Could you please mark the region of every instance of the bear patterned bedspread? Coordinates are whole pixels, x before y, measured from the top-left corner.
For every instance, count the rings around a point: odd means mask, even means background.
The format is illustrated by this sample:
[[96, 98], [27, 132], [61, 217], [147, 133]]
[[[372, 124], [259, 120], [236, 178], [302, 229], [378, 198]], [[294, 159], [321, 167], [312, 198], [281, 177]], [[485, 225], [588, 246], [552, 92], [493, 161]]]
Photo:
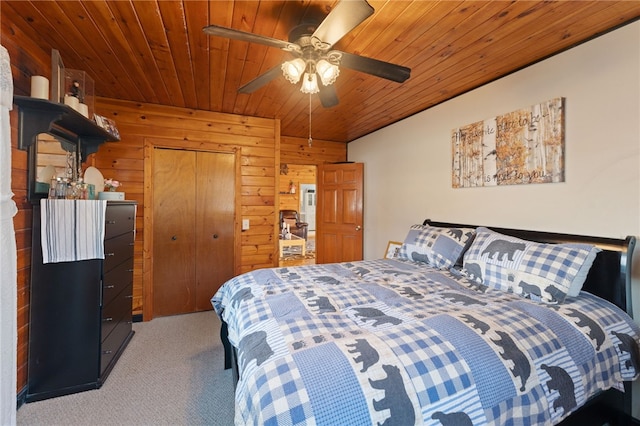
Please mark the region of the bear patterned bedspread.
[[383, 259], [370, 261], [256, 270], [236, 277], [225, 283], [212, 299], [214, 309], [228, 325], [230, 342], [238, 351], [239, 381], [236, 390], [236, 424], [249, 425], [317, 424], [322, 425], [402, 425], [557, 424], [598, 391], [621, 386], [621, 381], [636, 379], [640, 366], [640, 331], [638, 325], [617, 306], [585, 292], [558, 305], [545, 305], [514, 294], [474, 284], [455, 274], [406, 261]]

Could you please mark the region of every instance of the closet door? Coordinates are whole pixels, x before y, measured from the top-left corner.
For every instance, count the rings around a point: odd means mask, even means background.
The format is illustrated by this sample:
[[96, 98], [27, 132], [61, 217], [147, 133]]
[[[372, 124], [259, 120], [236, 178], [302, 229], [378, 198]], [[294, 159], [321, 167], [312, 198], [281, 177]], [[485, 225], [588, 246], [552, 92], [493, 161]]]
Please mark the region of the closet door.
[[155, 149], [154, 154], [153, 199], [153, 304], [154, 316], [162, 316], [195, 311], [196, 300], [194, 288], [196, 264], [194, 260], [196, 256], [194, 242], [197, 235], [194, 220], [197, 200], [196, 191], [196, 152], [166, 149]]
[[197, 235], [196, 242], [196, 285], [195, 294], [197, 311], [212, 309], [211, 298], [224, 282], [233, 277], [234, 267], [234, 239], [235, 171], [235, 154], [198, 152], [197, 157], [196, 214], [195, 218]]
[[153, 260], [153, 284], [154, 316], [164, 316], [213, 309], [210, 300], [220, 286], [233, 275], [234, 266], [235, 178], [235, 154], [163, 149], [156, 149], [154, 153]]

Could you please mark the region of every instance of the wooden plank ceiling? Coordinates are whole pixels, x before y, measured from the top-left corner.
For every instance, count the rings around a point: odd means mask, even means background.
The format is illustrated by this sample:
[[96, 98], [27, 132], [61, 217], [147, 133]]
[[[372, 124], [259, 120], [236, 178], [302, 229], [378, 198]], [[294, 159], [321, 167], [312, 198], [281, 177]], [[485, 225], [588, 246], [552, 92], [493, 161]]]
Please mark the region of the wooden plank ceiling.
[[[1, 7], [3, 29], [28, 39], [45, 52], [58, 49], [67, 68], [85, 70], [95, 81], [96, 96], [269, 118], [280, 118], [282, 135], [307, 138], [309, 130], [309, 98], [281, 76], [250, 95], [236, 93], [239, 87], [290, 57], [287, 53], [276, 48], [205, 35], [201, 29], [211, 23], [284, 40], [291, 28], [308, 19], [322, 19], [338, 2], [331, 0], [275, 1], [200, 1], [196, 0], [120, 1], [89, 0], [81, 1], [3, 1]], [[313, 138], [348, 142], [498, 78], [638, 18], [640, 14], [640, 1], [400, 1], [370, 0], [376, 12], [334, 46], [340, 50], [403, 65], [412, 69], [410, 80], [400, 84], [343, 68], [335, 84], [340, 103], [334, 108], [323, 108], [316, 95], [311, 97]], [[27, 75], [33, 74], [26, 66], [19, 70]]]

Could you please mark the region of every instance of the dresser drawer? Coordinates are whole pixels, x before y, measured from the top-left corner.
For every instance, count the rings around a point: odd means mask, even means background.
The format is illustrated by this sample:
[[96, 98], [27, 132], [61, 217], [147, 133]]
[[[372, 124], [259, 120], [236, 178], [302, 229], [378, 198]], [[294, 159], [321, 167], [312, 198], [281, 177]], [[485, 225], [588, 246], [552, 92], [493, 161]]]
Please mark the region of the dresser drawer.
[[129, 258], [104, 275], [103, 282], [102, 304], [106, 305], [112, 301], [123, 289], [132, 283], [133, 279], [132, 273], [133, 269], [133, 258]]
[[134, 230], [135, 222], [135, 207], [130, 204], [120, 205], [108, 204], [105, 217], [105, 240]]
[[109, 303], [103, 306], [102, 313], [101, 339], [103, 342], [107, 339], [114, 328], [119, 322], [124, 321], [128, 317], [130, 322], [132, 307], [132, 284], [130, 284]]
[[105, 274], [113, 269], [117, 266], [133, 256], [133, 252], [134, 236], [133, 232], [129, 232], [111, 239], [105, 240], [104, 245], [105, 256], [103, 269], [103, 273]]
[[121, 349], [124, 343], [127, 339], [132, 330], [131, 317], [129, 314], [129, 317], [123, 319], [114, 326], [112, 331], [102, 343], [101, 349], [100, 370], [100, 374], [102, 375]]

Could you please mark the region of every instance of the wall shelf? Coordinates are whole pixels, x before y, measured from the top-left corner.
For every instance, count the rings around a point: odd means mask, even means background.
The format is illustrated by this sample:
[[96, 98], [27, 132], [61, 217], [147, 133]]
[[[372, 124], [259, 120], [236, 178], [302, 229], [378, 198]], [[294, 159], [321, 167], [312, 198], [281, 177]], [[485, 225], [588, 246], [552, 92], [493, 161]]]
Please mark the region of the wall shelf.
[[47, 133], [55, 136], [60, 139], [64, 149], [68, 151], [74, 151], [78, 145], [83, 158], [97, 151], [99, 146], [106, 141], [118, 141], [119, 139], [111, 134], [91, 120], [85, 117], [77, 111], [67, 105], [42, 99], [15, 95], [14, 102], [19, 108], [18, 115], [19, 119], [18, 128], [18, 149], [27, 150], [35, 141], [38, 134]]

